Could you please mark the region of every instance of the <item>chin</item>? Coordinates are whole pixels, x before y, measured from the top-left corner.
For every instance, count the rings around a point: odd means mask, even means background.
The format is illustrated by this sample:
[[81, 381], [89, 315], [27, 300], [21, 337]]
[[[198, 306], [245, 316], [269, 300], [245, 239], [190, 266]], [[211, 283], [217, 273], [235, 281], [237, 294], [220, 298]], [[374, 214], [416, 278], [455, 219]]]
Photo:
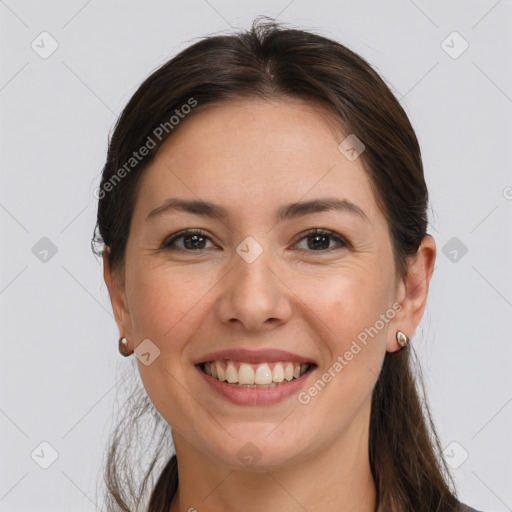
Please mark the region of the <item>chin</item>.
[[299, 433], [280, 427], [275, 424], [264, 424], [259, 427], [252, 425], [240, 425], [238, 429], [227, 429], [233, 436], [228, 445], [219, 448], [217, 453], [213, 455], [217, 461], [221, 462], [232, 470], [267, 471], [288, 465], [304, 456], [304, 451], [306, 440], [301, 438]]

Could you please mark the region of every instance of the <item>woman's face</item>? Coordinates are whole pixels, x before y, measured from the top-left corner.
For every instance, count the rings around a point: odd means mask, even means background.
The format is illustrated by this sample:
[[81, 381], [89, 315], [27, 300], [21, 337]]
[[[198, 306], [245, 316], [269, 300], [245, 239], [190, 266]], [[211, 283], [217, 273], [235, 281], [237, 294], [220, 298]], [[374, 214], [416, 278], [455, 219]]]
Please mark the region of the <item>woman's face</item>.
[[[399, 349], [394, 335], [398, 328], [410, 335], [416, 325], [397, 304], [404, 298], [404, 286], [396, 276], [387, 223], [375, 200], [360, 160], [337, 148], [347, 134], [338, 137], [327, 122], [325, 111], [315, 105], [296, 101], [253, 101], [230, 101], [190, 115], [159, 150], [154, 161], [145, 170], [135, 205], [125, 257], [124, 289], [109, 287], [121, 334], [127, 337], [133, 350], [146, 340], [138, 365], [145, 389], [157, 410], [172, 427], [177, 450], [182, 446], [230, 468], [242, 467], [244, 454], [254, 454], [255, 467], [272, 467], [305, 459], [343, 442], [357, 447], [367, 442], [371, 395], [386, 352]], [[274, 402], [262, 400], [263, 391], [236, 388], [239, 393], [252, 394], [253, 403], [236, 403], [213, 388], [195, 362], [205, 360], [210, 352], [231, 349], [281, 349], [317, 365], [297, 381], [268, 390], [267, 395], [294, 385], [292, 394]], [[226, 216], [213, 216], [208, 208], [196, 208], [196, 213], [172, 207], [150, 214], [171, 199], [210, 202]], [[353, 205], [332, 209], [288, 207], [295, 203], [330, 200]], [[201, 236], [185, 235], [166, 245], [176, 232], [201, 229]], [[306, 233], [313, 229], [332, 231], [332, 235]]]

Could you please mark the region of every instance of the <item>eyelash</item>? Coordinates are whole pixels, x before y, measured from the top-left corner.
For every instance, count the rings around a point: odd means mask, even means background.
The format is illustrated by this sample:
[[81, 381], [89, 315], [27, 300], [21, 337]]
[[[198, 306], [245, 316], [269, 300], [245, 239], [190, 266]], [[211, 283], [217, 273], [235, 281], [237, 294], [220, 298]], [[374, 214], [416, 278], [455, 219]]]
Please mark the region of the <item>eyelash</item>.
[[[194, 252], [201, 252], [208, 249], [199, 249], [193, 250], [177, 248], [172, 245], [178, 240], [187, 236], [199, 235], [211, 241], [208, 235], [203, 231], [199, 229], [191, 229], [185, 230], [176, 233], [162, 243], [161, 249], [193, 253]], [[298, 243], [307, 238], [317, 236], [328, 236], [337, 242], [340, 246], [338, 249], [351, 247], [348, 241], [333, 231], [316, 228], [307, 231], [303, 233], [301, 238], [296, 242]], [[321, 253], [329, 252], [337, 248], [328, 248], [330, 249], [314, 250], [300, 249], [304, 252]]]

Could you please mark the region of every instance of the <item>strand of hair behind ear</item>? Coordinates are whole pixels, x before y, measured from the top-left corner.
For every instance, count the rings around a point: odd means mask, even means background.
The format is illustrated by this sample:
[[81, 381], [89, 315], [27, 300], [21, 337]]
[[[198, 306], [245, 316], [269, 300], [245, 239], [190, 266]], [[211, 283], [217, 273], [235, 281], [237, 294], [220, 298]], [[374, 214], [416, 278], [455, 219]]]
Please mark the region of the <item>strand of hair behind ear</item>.
[[[460, 505], [454, 490], [450, 489], [447, 480], [455, 487], [440, 453], [439, 442], [426, 402], [422, 405], [410, 367], [410, 345], [407, 350], [386, 354], [382, 369], [372, 395], [372, 405], [370, 423], [369, 448], [371, 469], [376, 483], [379, 507], [377, 512], [456, 512], [460, 510]], [[420, 367], [416, 366], [419, 374], [418, 381], [424, 388]], [[426, 423], [425, 412], [430, 424]]]

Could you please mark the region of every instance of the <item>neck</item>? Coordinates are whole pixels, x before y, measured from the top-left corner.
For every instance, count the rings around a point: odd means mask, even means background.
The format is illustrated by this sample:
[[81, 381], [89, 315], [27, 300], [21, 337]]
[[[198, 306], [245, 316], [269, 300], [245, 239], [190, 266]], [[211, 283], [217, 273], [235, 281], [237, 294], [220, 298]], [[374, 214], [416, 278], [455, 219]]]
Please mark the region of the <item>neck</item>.
[[256, 512], [263, 510], [292, 510], [314, 512], [376, 512], [376, 489], [369, 462], [368, 445], [369, 414], [365, 414], [363, 421], [355, 421], [343, 435], [327, 446], [312, 450], [314, 455], [288, 466], [261, 471], [241, 470], [230, 470], [194, 449], [180, 434], [173, 432], [179, 471], [179, 484], [169, 512], [233, 512], [237, 511]]

